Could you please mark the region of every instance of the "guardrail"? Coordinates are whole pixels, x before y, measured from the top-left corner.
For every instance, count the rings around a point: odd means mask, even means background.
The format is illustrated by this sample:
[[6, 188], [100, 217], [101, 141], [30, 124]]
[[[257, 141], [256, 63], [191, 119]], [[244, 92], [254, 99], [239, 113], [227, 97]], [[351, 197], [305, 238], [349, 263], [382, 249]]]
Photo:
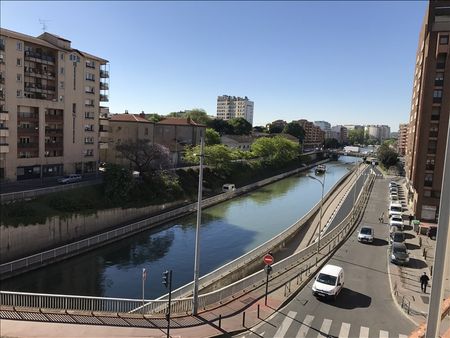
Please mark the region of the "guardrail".
[[[166, 312], [167, 301], [159, 299], [155, 300], [144, 300], [144, 306], [142, 300], [130, 299], [75, 296], [25, 293], [19, 292], [0, 291], [0, 303], [4, 306], [66, 310], [116, 312], [130, 312], [150, 314], [162, 314]], [[199, 306], [204, 309], [215, 306], [219, 303], [232, 299], [234, 295], [248, 292], [264, 284], [266, 275], [265, 271], [261, 270], [232, 284], [215, 291], [199, 296]], [[366, 179], [364, 186], [351, 213], [337, 226], [324, 236], [321, 240], [321, 251], [328, 249], [328, 254], [338, 245], [340, 241], [348, 235], [356, 223], [357, 216], [361, 213], [368, 199], [374, 178], [371, 174], [370, 179]], [[303, 264], [317, 253], [317, 242], [273, 265], [275, 273], [271, 280], [281, 277], [287, 271], [291, 271], [300, 266], [301, 271], [305, 271]], [[173, 299], [171, 309], [172, 313], [185, 314], [190, 312], [192, 305], [192, 297]]]
[[59, 192], [87, 186], [100, 183], [94, 180], [90, 180], [88, 181], [79, 182], [68, 184], [49, 187], [30, 190], [0, 194], [0, 203], [4, 203], [17, 200], [21, 200], [34, 198], [38, 196], [46, 194]]
[[[190, 213], [197, 211], [197, 203], [191, 203], [191, 204], [138, 221], [116, 229], [65, 245], [19, 259], [1, 264], [0, 267], [0, 280], [11, 276], [24, 270], [28, 270], [63, 259], [67, 258], [124, 237], [144, 230], [150, 227]], [[237, 189], [233, 192], [224, 193], [202, 200], [202, 207], [206, 208], [268, 184], [310, 168], [317, 164], [308, 166], [304, 167], [263, 180]], [[79, 182], [68, 186], [74, 186], [77, 184], [85, 184], [88, 182]], [[67, 186], [59, 186], [45, 189], [63, 188]]]

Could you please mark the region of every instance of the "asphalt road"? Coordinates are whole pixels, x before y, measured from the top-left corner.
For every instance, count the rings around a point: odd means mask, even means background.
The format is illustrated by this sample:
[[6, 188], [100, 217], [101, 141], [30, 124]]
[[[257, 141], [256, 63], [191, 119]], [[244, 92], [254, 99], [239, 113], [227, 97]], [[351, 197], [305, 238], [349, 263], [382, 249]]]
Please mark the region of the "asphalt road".
[[386, 224], [380, 224], [378, 220], [379, 214], [386, 209], [388, 195], [387, 190], [388, 180], [378, 178], [375, 182], [373, 190], [362, 221], [358, 228], [362, 225], [370, 225], [374, 227], [376, 238], [374, 244], [362, 244], [357, 241], [357, 229], [346, 242], [338, 250], [328, 263], [343, 267], [345, 272], [345, 280], [344, 287], [336, 301], [324, 301], [316, 299], [311, 292], [312, 281], [284, 308], [275, 314], [262, 324], [243, 334], [238, 337], [373, 337], [400, 337], [405, 338], [416, 327], [398, 307], [392, 297], [388, 269], [387, 251], [388, 245], [386, 239], [388, 235], [388, 228]]

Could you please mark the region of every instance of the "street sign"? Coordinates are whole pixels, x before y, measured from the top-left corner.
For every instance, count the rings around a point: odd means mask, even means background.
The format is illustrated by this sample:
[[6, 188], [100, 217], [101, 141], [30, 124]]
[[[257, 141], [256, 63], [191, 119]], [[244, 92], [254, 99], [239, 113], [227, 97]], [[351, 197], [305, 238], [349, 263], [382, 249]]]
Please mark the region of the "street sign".
[[274, 260], [273, 256], [269, 254], [266, 254], [263, 259], [263, 260], [266, 265], [270, 265], [273, 264]]

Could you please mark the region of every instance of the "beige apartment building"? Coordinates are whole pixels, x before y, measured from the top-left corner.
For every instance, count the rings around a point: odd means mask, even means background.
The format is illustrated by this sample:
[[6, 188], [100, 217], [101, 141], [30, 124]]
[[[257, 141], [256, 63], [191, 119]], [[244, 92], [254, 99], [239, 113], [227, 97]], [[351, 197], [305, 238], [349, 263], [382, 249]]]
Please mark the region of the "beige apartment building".
[[404, 156], [406, 154], [406, 150], [408, 134], [408, 124], [400, 124], [399, 127], [398, 137], [397, 144], [397, 149], [398, 153], [400, 156]]
[[250, 101], [247, 97], [243, 97], [245, 98], [233, 96], [223, 95], [217, 97], [217, 118], [224, 120], [228, 120], [240, 117], [246, 119], [249, 123], [253, 125], [254, 102]]
[[101, 108], [100, 103], [108, 101], [109, 82], [108, 61], [104, 59], [73, 48], [70, 40], [45, 32], [37, 37], [30, 36], [1, 28], [0, 36], [0, 177], [11, 181], [59, 175], [66, 173], [85, 173], [97, 171], [99, 159], [99, 117]]
[[312, 122], [308, 121], [305, 119], [301, 119], [295, 122], [299, 123], [305, 131], [305, 135], [303, 143], [303, 149], [305, 150], [312, 149], [323, 146], [325, 136], [325, 132], [318, 126], [317, 126]]
[[412, 205], [416, 217], [423, 220], [436, 221], [438, 217], [446, 147], [447, 131], [449, 121], [450, 99], [450, 11], [449, 1], [430, 1], [420, 34], [416, 60], [410, 116], [405, 161], [409, 201]]
[[163, 145], [169, 149], [172, 159], [173, 165], [178, 165], [182, 158], [183, 152], [186, 146], [191, 146], [200, 144], [200, 138], [202, 134], [205, 135], [206, 126], [198, 124], [190, 119], [176, 118], [166, 118], [156, 123], [148, 121], [145, 114], [115, 114], [110, 116], [100, 123], [105, 123], [108, 132], [108, 138], [109, 144], [107, 150], [101, 152], [101, 161], [126, 166], [131, 164], [122, 157], [120, 153], [115, 150], [116, 145], [122, 142], [142, 140]]

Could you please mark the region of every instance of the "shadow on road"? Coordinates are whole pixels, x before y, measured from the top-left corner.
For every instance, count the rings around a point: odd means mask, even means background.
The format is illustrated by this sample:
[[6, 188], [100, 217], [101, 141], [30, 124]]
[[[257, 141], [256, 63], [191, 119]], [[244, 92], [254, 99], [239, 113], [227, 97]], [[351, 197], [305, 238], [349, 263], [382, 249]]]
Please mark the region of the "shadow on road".
[[413, 250], [420, 249], [420, 246], [419, 246], [415, 244], [409, 243], [405, 243], [406, 246], [408, 250]]
[[410, 258], [409, 265], [408, 267], [415, 269], [423, 269], [427, 267], [428, 265], [423, 261], [418, 259], [412, 258]]
[[380, 238], [374, 238], [374, 240], [372, 244], [372, 245], [377, 246], [384, 246], [388, 244], [389, 243], [385, 240]]
[[415, 238], [415, 235], [408, 233], [404, 233], [405, 239], [411, 239]]
[[366, 308], [370, 306], [371, 302], [371, 297], [344, 287], [340, 293], [335, 301], [329, 301], [329, 305], [344, 309]]

